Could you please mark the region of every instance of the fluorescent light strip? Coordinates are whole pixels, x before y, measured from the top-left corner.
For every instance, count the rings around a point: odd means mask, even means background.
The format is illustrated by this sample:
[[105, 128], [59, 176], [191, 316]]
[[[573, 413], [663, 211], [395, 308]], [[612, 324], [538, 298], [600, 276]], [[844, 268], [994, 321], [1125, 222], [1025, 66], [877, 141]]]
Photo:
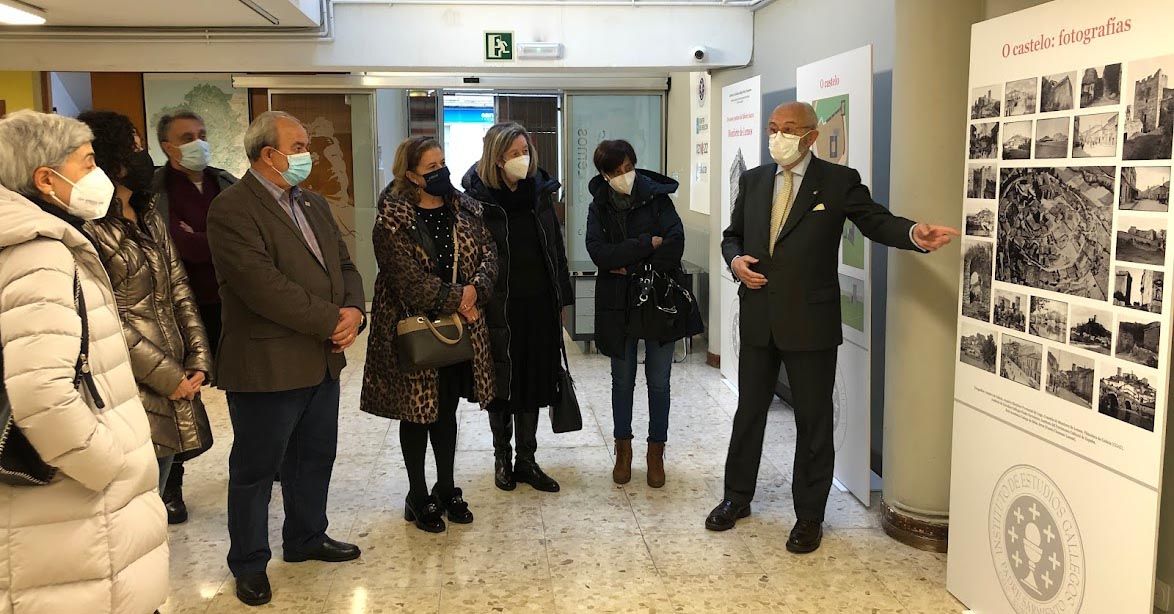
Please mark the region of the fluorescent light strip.
[[0, 24], [15, 25], [42, 25], [46, 22], [44, 10], [36, 6], [15, 0], [0, 0]]

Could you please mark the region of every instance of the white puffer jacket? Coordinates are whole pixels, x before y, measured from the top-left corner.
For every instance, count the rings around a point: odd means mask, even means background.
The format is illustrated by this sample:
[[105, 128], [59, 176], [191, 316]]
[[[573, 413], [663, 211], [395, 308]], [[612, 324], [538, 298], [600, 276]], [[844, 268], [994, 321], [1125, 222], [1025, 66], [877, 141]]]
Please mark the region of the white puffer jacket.
[[[53, 483], [40, 487], [14, 487], [0, 484], [0, 614], [150, 614], [166, 600], [168, 589], [168, 554], [165, 511], [157, 492], [158, 469], [147, 419], [139, 397], [108, 278], [91, 243], [73, 227], [19, 195], [0, 187], [0, 342], [3, 346], [4, 379], [16, 422], [44, 460], [60, 469]], [[77, 269], [88, 310], [91, 369], [105, 407], [97, 410], [93, 401], [73, 388], [74, 370], [80, 347], [81, 323], [74, 306], [73, 277]]]

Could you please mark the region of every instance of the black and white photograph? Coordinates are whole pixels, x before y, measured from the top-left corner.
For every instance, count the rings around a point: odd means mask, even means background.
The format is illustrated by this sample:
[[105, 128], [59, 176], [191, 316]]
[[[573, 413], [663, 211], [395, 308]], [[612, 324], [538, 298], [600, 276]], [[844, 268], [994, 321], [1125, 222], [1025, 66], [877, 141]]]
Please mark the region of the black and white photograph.
[[1037, 101], [1039, 86], [1039, 81], [1036, 77], [1008, 82], [1006, 86], [1005, 105], [1005, 112], [1007, 117], [1033, 114], [1037, 112], [1038, 106]]
[[969, 159], [992, 159], [997, 157], [999, 145], [999, 121], [974, 123], [970, 125], [969, 144]]
[[1044, 76], [1041, 81], [1040, 108], [1041, 113], [1073, 110], [1074, 106], [1074, 97], [1076, 76], [1075, 72]]
[[1018, 122], [1008, 122], [1003, 125], [1002, 132], [1002, 160], [1022, 160], [1031, 158], [1033, 138], [1033, 121], [1020, 121]]
[[1114, 188], [1116, 172], [1114, 167], [1087, 166], [1082, 167], [1030, 168], [1002, 168], [998, 218], [996, 276], [999, 281], [1103, 301], [1109, 298], [1109, 286]]
[[1076, 158], [1105, 157], [1116, 157], [1117, 153], [1118, 127], [1118, 114], [1114, 112], [1084, 115], [1079, 115], [1074, 118], [1072, 145], [1072, 157]]
[[1035, 128], [1035, 159], [1063, 159], [1069, 155], [1071, 121], [1069, 117], [1054, 118], [1037, 120]]
[[1007, 334], [1002, 334], [1000, 376], [1004, 378], [1034, 389], [1039, 390], [1042, 371], [1042, 354], [1043, 348], [1041, 344], [1012, 336]]
[[1115, 354], [1117, 358], [1127, 360], [1145, 366], [1153, 368], [1159, 368], [1159, 346], [1161, 334], [1161, 323], [1157, 321], [1151, 321], [1123, 316], [1119, 321]]
[[1164, 272], [1118, 265], [1115, 270], [1114, 279], [1113, 304], [1153, 313], [1161, 313], [1162, 308], [1163, 280]]
[[966, 201], [964, 208], [966, 217], [965, 234], [973, 236], [990, 238], [994, 236], [994, 230], [997, 221], [993, 203], [978, 201]]
[[1033, 296], [1031, 300], [1031, 309], [1029, 331], [1032, 335], [1059, 342], [1064, 343], [1067, 335], [1068, 319], [1068, 303], [1043, 297]]
[[1114, 364], [1101, 364], [1100, 369], [1100, 380], [1098, 410], [1101, 414], [1149, 431], [1154, 432], [1157, 391], [1148, 374], [1140, 374], [1131, 369]]
[[993, 290], [993, 320], [995, 325], [1022, 332], [1026, 332], [1029, 306], [1029, 299], [1028, 295], [999, 288]]
[[1080, 108], [1118, 105], [1121, 100], [1121, 63], [1107, 65], [1085, 69], [1081, 82]]
[[1124, 133], [1123, 160], [1169, 160], [1171, 156], [1174, 139], [1174, 105], [1170, 101], [1174, 94], [1169, 82], [1174, 70], [1174, 55], [1131, 62], [1127, 68], [1128, 80], [1125, 91], [1126, 101], [1126, 112]]
[[970, 119], [974, 120], [1000, 117], [1001, 109], [1003, 86], [1000, 84], [972, 89]]
[[960, 356], [961, 362], [994, 374], [996, 370], [997, 351], [996, 336], [992, 330], [972, 324], [964, 319], [961, 323]]
[[1046, 392], [1057, 397], [1088, 409], [1092, 408], [1095, 379], [1095, 363], [1093, 359], [1055, 348], [1048, 348]]
[[1165, 216], [1152, 217], [1143, 215], [1127, 216], [1119, 217], [1116, 238], [1116, 260], [1162, 266], [1165, 262], [1167, 230], [1167, 222]]
[[1157, 212], [1168, 212], [1171, 176], [1171, 170], [1170, 166], [1154, 167], [1150, 166], [1134, 167], [1127, 166], [1121, 168], [1120, 200], [1119, 208], [1123, 210]]
[[1107, 309], [1074, 303], [1070, 309], [1070, 321], [1069, 344], [1074, 347], [1107, 355], [1111, 353], [1112, 345], [1113, 313]]
[[996, 167], [992, 165], [985, 165], [973, 164], [968, 166], [967, 183], [967, 197], [973, 199], [996, 199], [997, 181]]
[[973, 239], [963, 239], [963, 281], [964, 287], [962, 311], [965, 316], [986, 322], [990, 322], [992, 279], [992, 246], [989, 242]]

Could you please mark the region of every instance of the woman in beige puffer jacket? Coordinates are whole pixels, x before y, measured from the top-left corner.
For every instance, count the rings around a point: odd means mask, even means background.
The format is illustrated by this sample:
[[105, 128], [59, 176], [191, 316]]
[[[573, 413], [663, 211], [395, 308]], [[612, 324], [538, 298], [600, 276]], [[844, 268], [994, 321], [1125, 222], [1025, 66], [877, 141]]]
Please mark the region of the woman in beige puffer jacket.
[[[22, 110], [0, 120], [0, 184], [11, 186], [34, 200], [0, 187], [0, 342], [3, 346], [4, 381], [16, 423], [45, 461], [60, 470], [48, 486], [0, 486], [0, 614], [150, 614], [166, 600], [168, 589], [168, 554], [165, 511], [156, 490], [158, 474], [148, 421], [139, 398], [109, 281], [93, 245], [79, 230], [81, 223], [45, 192], [50, 168], [55, 191], [66, 204], [76, 199], [76, 186], [68, 195], [69, 181], [78, 182], [93, 165], [90, 130], [75, 120]], [[82, 325], [74, 306], [73, 281], [77, 272], [87, 308], [91, 370], [103, 407], [73, 385]]]

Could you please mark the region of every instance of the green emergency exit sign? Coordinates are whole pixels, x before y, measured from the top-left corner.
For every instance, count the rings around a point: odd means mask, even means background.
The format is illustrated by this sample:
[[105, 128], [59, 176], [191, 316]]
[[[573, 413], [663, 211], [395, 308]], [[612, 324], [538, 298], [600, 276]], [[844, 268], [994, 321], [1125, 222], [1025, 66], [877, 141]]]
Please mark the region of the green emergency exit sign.
[[512, 32], [485, 32], [485, 61], [512, 61], [514, 58], [514, 36]]

